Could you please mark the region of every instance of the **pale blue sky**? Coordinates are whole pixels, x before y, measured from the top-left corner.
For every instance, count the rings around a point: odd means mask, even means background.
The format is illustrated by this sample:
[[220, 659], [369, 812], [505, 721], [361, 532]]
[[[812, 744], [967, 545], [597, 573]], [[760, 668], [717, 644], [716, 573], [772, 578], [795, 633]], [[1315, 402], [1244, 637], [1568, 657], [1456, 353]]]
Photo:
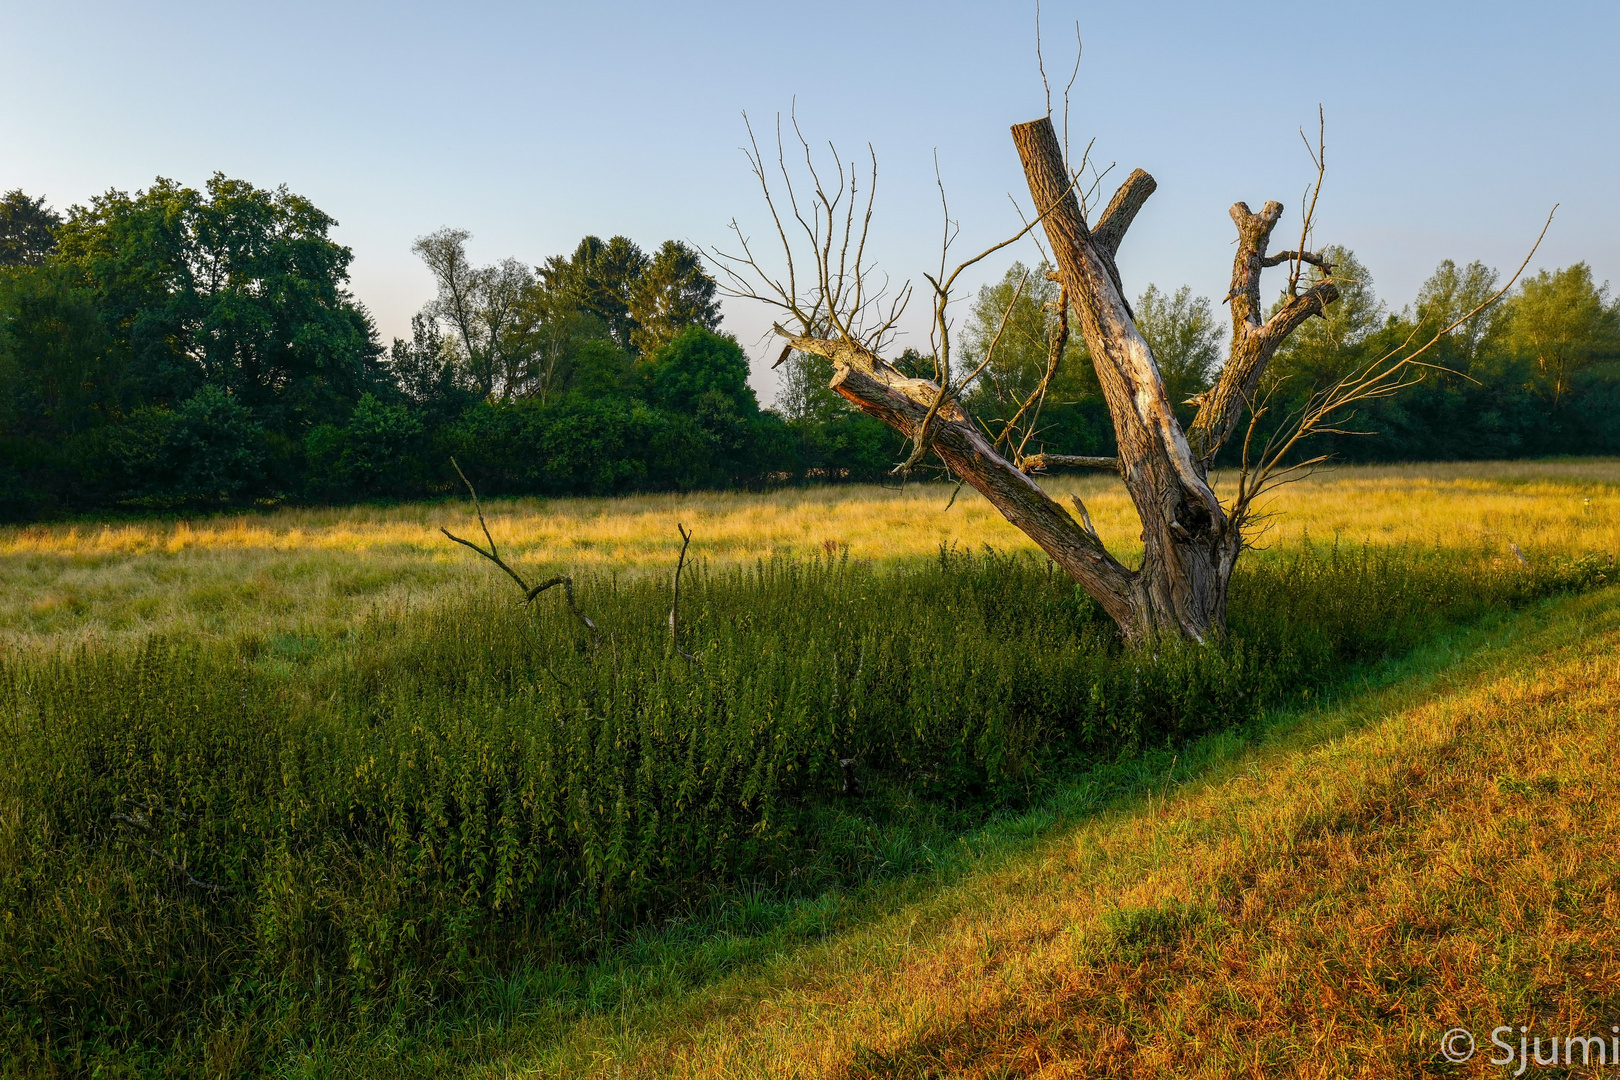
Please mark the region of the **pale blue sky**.
[[[354, 288], [390, 337], [432, 293], [431, 280], [409, 252], [412, 238], [445, 224], [471, 229], [476, 260], [515, 256], [531, 263], [571, 249], [584, 233], [625, 234], [649, 248], [666, 238], [720, 244], [733, 214], [758, 232], [761, 208], [740, 152], [743, 110], [764, 123], [796, 100], [805, 131], [854, 153], [869, 139], [880, 153], [877, 249], [886, 269], [913, 278], [937, 261], [939, 219], [931, 162], [936, 147], [965, 247], [988, 244], [1018, 226], [1006, 193], [1027, 197], [1006, 128], [1045, 111], [1033, 50], [1033, 3], [608, 4], [27, 3], [5, 0], [0, 22], [0, 188], [19, 186], [64, 208], [110, 186], [132, 191], [162, 174], [198, 186], [216, 169], [261, 185], [287, 184], [339, 219], [338, 239], [355, 249]], [[1120, 266], [1133, 296], [1152, 282], [1219, 298], [1226, 291], [1233, 231], [1225, 210], [1236, 199], [1285, 201], [1292, 221], [1311, 169], [1296, 132], [1326, 106], [1330, 165], [1317, 239], [1350, 245], [1370, 268], [1380, 294], [1399, 308], [1442, 257], [1516, 266], [1553, 202], [1563, 205], [1536, 265], [1589, 261], [1600, 280], [1620, 275], [1616, 182], [1620, 174], [1620, 3], [1105, 4], [1045, 2], [1048, 71], [1062, 83], [1077, 19], [1086, 40], [1071, 127], [1075, 139], [1096, 137], [1095, 158], [1150, 170], [1161, 184], [1126, 242]], [[757, 358], [764, 313], [730, 303], [726, 323]]]

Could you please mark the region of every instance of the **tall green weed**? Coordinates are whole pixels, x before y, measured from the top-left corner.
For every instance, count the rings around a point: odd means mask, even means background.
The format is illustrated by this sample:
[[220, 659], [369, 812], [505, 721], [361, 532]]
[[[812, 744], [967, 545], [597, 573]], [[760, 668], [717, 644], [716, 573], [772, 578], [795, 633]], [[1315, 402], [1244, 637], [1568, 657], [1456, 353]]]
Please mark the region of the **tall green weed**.
[[603, 577], [580, 582], [579, 602], [602, 630], [597, 640], [549, 593], [527, 610], [497, 592], [471, 592], [439, 607], [371, 620], [336, 652], [273, 641], [150, 640], [134, 651], [82, 651], [68, 659], [0, 658], [0, 1036], [23, 1056], [67, 1068], [176, 1045], [235, 1025], [290, 1038], [325, 1025], [426, 1015], [485, 973], [515, 963], [583, 955], [638, 919], [676, 912], [714, 889], [759, 884], [811, 892], [856, 878], [889, 861], [866, 823], [954, 822], [965, 826], [1082, 766], [1218, 730], [1485, 611], [1601, 581], [1607, 569], [1593, 560], [1528, 568], [1445, 553], [1308, 547], [1248, 559], [1232, 589], [1229, 640], [1203, 649], [1163, 641], [1128, 650], [1097, 607], [1040, 560], [944, 550], [935, 564], [885, 574], [840, 558], [687, 574], [678, 641], [670, 640], [668, 581]]

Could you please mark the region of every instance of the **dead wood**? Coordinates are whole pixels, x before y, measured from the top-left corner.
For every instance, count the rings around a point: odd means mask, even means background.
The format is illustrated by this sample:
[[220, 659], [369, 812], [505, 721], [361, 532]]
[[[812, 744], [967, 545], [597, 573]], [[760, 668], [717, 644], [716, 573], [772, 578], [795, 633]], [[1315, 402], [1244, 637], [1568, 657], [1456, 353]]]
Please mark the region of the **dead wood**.
[[516, 583], [523, 594], [520, 604], [530, 605], [543, 593], [558, 585], [562, 586], [567, 607], [591, 634], [594, 645], [600, 646], [602, 636], [596, 625], [578, 606], [574, 592], [574, 584], [570, 575], [557, 575], [531, 587], [521, 575], [500, 557], [496, 544], [487, 525], [476, 490], [455, 459], [451, 457], [451, 463], [469, 490], [481, 528], [489, 545], [487, 550], [468, 540], [460, 537], [441, 527], [441, 531], [448, 539], [471, 549], [501, 569]]
[[689, 661], [695, 661], [698, 657], [679, 648], [679, 615], [680, 585], [688, 548], [693, 534], [680, 523], [676, 524], [683, 541], [674, 575], [672, 594], [672, 604], [668, 620], [670, 632], [670, 649]]
[[[833, 361], [832, 390], [911, 441], [900, 476], [933, 453], [959, 483], [970, 484], [1103, 606], [1128, 638], [1141, 641], [1163, 633], [1202, 643], [1224, 633], [1227, 588], [1257, 496], [1321, 459], [1289, 464], [1300, 440], [1337, 428], [1354, 404], [1393, 393], [1412, 383], [1425, 353], [1456, 324], [1414, 350], [1408, 345], [1313, 395], [1305, 408], [1255, 450], [1257, 423], [1268, 407], [1260, 383], [1279, 346], [1306, 320], [1322, 313], [1340, 296], [1331, 261], [1309, 246], [1325, 168], [1325, 138], [1306, 142], [1317, 175], [1302, 208], [1299, 241], [1287, 250], [1268, 251], [1284, 206], [1271, 200], [1257, 213], [1242, 201], [1230, 209], [1239, 237], [1227, 301], [1232, 311], [1232, 347], [1215, 385], [1190, 401], [1198, 410], [1188, 430], [1178, 421], [1151, 348], [1138, 329], [1116, 263], [1120, 246], [1157, 184], [1140, 168], [1126, 178], [1091, 226], [1085, 210], [1106, 169], [1082, 188], [1088, 157], [1072, 165], [1049, 116], [1011, 128], [1036, 212], [1021, 232], [946, 273], [947, 255], [957, 232], [940, 186], [945, 225], [939, 271], [924, 276], [931, 288], [934, 379], [908, 377], [880, 358], [911, 289], [870, 288], [866, 246], [872, 214], [872, 188], [857, 214], [855, 168], [839, 164], [824, 183], [795, 124], [813, 197], [800, 204], [778, 132], [777, 165], [787, 196], [775, 196], [757, 142], [748, 154], [786, 258], [786, 274], [768, 273], [734, 222], [741, 255], [714, 253], [733, 283], [732, 295], [770, 303], [797, 327], [776, 326], [786, 356], [795, 349]], [[988, 370], [1012, 306], [972, 372], [954, 371], [949, 308], [961, 272], [1039, 226], [1051, 250], [1061, 293], [1046, 370], [1037, 387], [993, 433], [974, 420], [960, 403], [964, 390]], [[1077, 320], [1113, 423], [1117, 457], [1027, 453], [1073, 325]], [[1049, 497], [1030, 475], [1057, 468], [1094, 468], [1120, 474], [1141, 523], [1141, 566], [1128, 568], [1106, 551], [1081, 500], [1073, 499], [1078, 521]], [[1237, 497], [1223, 506], [1208, 481], [1209, 466], [1248, 414]], [[1287, 265], [1288, 276], [1281, 303], [1267, 315], [1260, 295], [1263, 270]], [[794, 251], [809, 246], [803, 277]], [[1319, 271], [1313, 282], [1302, 281], [1307, 265]]]

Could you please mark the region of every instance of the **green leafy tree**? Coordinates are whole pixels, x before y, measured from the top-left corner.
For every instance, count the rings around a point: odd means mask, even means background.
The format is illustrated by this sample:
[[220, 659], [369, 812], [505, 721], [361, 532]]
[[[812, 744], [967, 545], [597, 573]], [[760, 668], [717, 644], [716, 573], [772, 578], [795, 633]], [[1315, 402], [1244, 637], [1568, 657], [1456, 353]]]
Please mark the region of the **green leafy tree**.
[[1543, 271], [1525, 280], [1505, 312], [1507, 347], [1535, 363], [1535, 387], [1551, 404], [1558, 411], [1576, 375], [1596, 359], [1614, 355], [1620, 342], [1620, 304], [1610, 303], [1607, 284], [1595, 285], [1588, 264], [1581, 262], [1556, 271]]
[[[1043, 261], [1032, 269], [1016, 261], [998, 282], [981, 287], [970, 308], [962, 336], [963, 372], [976, 369], [996, 342], [985, 372], [969, 390], [968, 409], [1001, 435], [1000, 425], [1016, 415], [1022, 403], [1031, 399], [1046, 376], [1054, 335], [1058, 333], [1057, 305], [1060, 287], [1047, 277], [1051, 267]], [[1030, 453], [1042, 449], [1081, 454], [1107, 452], [1112, 435], [1094, 370], [1080, 334], [1071, 332], [1043, 400], [1026, 412], [1017, 432], [1008, 433], [1016, 448], [1028, 431]], [[920, 376], [932, 378], [931, 368]]]
[[1208, 388], [1221, 362], [1224, 325], [1215, 319], [1208, 297], [1192, 297], [1190, 287], [1183, 286], [1170, 295], [1151, 284], [1137, 301], [1135, 312], [1137, 327], [1149, 344], [1158, 363], [1170, 402], [1178, 406]]
[[643, 364], [643, 374], [651, 405], [666, 412], [692, 417], [712, 441], [717, 468], [730, 476], [747, 469], [744, 460], [760, 411], [755, 393], [748, 384], [749, 363], [735, 339], [690, 325]]
[[529, 312], [524, 302], [536, 283], [530, 268], [511, 258], [486, 267], [472, 266], [464, 247], [471, 234], [464, 230], [444, 228], [416, 240], [413, 249], [436, 277], [437, 295], [430, 313], [445, 322], [463, 381], [483, 396], [509, 399], [522, 394], [533, 349]]
[[62, 222], [61, 216], [46, 206], [43, 197], [29, 197], [19, 189], [13, 189], [0, 198], [0, 267], [42, 265], [55, 247], [54, 231]]
[[26, 517], [65, 502], [82, 502], [91, 493], [76, 474], [76, 462], [94, 454], [94, 432], [120, 415], [128, 401], [119, 357], [99, 317], [95, 296], [82, 288], [58, 265], [0, 268], [0, 517]]
[[102, 324], [111, 334], [143, 399], [169, 404], [190, 398], [203, 383], [222, 388], [271, 430], [290, 434], [347, 414], [354, 401], [383, 378], [374, 328], [367, 313], [346, 290], [352, 252], [329, 238], [335, 221], [304, 198], [282, 188], [263, 189], [215, 173], [203, 193], [162, 178], [133, 197], [113, 190], [73, 209], [57, 232], [59, 260], [96, 299]]
[[721, 320], [716, 283], [704, 269], [702, 259], [696, 251], [679, 241], [670, 240], [665, 242], [630, 286], [628, 299], [629, 313], [635, 324], [631, 332], [631, 341], [638, 354], [648, 357], [690, 325], [711, 331], [717, 330]]
[[416, 405], [425, 406], [443, 399], [453, 391], [455, 379], [454, 352], [431, 312], [424, 311], [412, 316], [411, 323], [412, 335], [410, 341], [394, 337], [386, 363], [388, 372], [405, 398]]
[[[1334, 269], [1333, 278], [1340, 297], [1326, 308], [1326, 314], [1308, 319], [1295, 330], [1276, 354], [1263, 383], [1269, 386], [1286, 379], [1291, 383], [1290, 393], [1308, 392], [1311, 386], [1328, 384], [1348, 373], [1362, 359], [1361, 345], [1386, 323], [1386, 307], [1376, 294], [1372, 275], [1349, 248], [1332, 244], [1321, 252]], [[1302, 291], [1317, 285], [1324, 278], [1319, 267], [1309, 266], [1301, 284]], [[1281, 297], [1272, 309], [1282, 306]]]
[[604, 337], [586, 336], [573, 343], [567, 384], [568, 394], [588, 399], [626, 398], [630, 394], [634, 380], [634, 361], [611, 340]]
[[574, 306], [570, 301], [538, 285], [527, 288], [521, 303], [520, 323], [524, 333], [524, 362], [512, 375], [510, 398], [534, 398], [544, 403], [583, 387], [581, 380], [591, 385], [585, 392], [596, 396], [602, 392], [600, 361], [611, 354], [615, 368], [614, 382], [623, 382], [630, 360], [611, 337], [601, 319]]
[[[1407, 326], [1418, 325], [1423, 338], [1456, 322], [1488, 300], [1497, 290], [1499, 273], [1477, 260], [1460, 269], [1452, 259], [1443, 261], [1420, 288], [1413, 312], [1405, 317]], [[1488, 345], [1499, 338], [1504, 325], [1504, 308], [1498, 304], [1462, 324], [1448, 334], [1442, 350], [1447, 366], [1462, 365], [1461, 370], [1467, 371], [1482, 360]]]
[[594, 236], [587, 236], [580, 243], [571, 257], [559, 256], [550, 257], [538, 273], [544, 288], [572, 308], [600, 319], [610, 337], [622, 350], [633, 353], [636, 349], [635, 333], [638, 324], [631, 310], [632, 293], [636, 283], [649, 267], [649, 259], [638, 246], [622, 235], [605, 242]]
[[127, 423], [107, 430], [105, 461], [121, 501], [148, 509], [211, 507], [239, 503], [263, 491], [268, 450], [265, 431], [248, 408], [217, 386], [207, 385], [173, 410], [158, 405], [135, 410]]
[[685, 329], [644, 363], [644, 375], [650, 399], [655, 406], [678, 412], [692, 412], [708, 395], [718, 395], [732, 403], [739, 412], [751, 414], [758, 411], [757, 398], [748, 383], [749, 362], [736, 340], [693, 325]]
[[853, 407], [829, 387], [833, 372], [832, 360], [812, 354], [793, 351], [782, 364], [777, 402], [789, 423], [801, 425], [826, 423], [849, 412]]
[[0, 431], [14, 438], [65, 439], [107, 422], [120, 411], [123, 401], [120, 367], [112, 339], [99, 319], [95, 295], [79, 285], [61, 267], [47, 265], [0, 272]]
[[421, 491], [425, 428], [420, 416], [403, 404], [386, 404], [369, 394], [362, 396], [345, 425], [324, 425], [311, 430], [305, 441], [312, 492], [327, 497], [354, 498], [400, 497]]

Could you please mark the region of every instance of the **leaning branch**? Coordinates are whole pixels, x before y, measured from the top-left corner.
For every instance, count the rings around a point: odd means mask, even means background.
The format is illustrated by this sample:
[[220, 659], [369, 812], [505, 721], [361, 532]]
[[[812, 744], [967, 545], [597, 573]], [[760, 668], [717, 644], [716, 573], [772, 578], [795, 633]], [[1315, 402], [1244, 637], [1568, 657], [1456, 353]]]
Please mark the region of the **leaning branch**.
[[1023, 457], [1018, 462], [1020, 470], [1027, 474], [1057, 468], [1068, 468], [1087, 469], [1116, 472], [1120, 472], [1120, 460], [1116, 457], [1068, 455], [1040, 453]]
[[472, 498], [481, 528], [489, 545], [488, 550], [441, 527], [441, 532], [452, 541], [467, 547], [493, 563], [513, 579], [523, 593], [522, 603], [529, 606], [541, 594], [558, 585], [563, 586], [566, 603], [570, 611], [591, 633], [595, 644], [600, 645], [600, 633], [595, 623], [581, 610], [576, 601], [572, 578], [568, 575], [558, 575], [531, 587], [525, 579], [499, 556], [497, 548], [486, 522], [476, 490], [452, 456], [451, 463], [467, 487]]
[[693, 535], [691, 531], [685, 529], [683, 523], [677, 523], [677, 529], [683, 540], [674, 576], [672, 596], [672, 605], [668, 619], [670, 631], [670, 648], [688, 661], [695, 661], [697, 657], [680, 649], [678, 640], [680, 584], [688, 547]]
[[1092, 532], [1077, 522], [1030, 478], [1001, 456], [955, 401], [932, 410], [941, 390], [929, 380], [907, 378], [880, 357], [854, 342], [802, 337], [791, 340], [794, 347], [832, 360], [836, 371], [830, 387], [865, 413], [914, 438], [931, 410], [934, 414], [932, 446], [953, 474], [965, 480], [1089, 591], [1121, 625], [1132, 625], [1131, 599], [1134, 574], [1112, 557]]

